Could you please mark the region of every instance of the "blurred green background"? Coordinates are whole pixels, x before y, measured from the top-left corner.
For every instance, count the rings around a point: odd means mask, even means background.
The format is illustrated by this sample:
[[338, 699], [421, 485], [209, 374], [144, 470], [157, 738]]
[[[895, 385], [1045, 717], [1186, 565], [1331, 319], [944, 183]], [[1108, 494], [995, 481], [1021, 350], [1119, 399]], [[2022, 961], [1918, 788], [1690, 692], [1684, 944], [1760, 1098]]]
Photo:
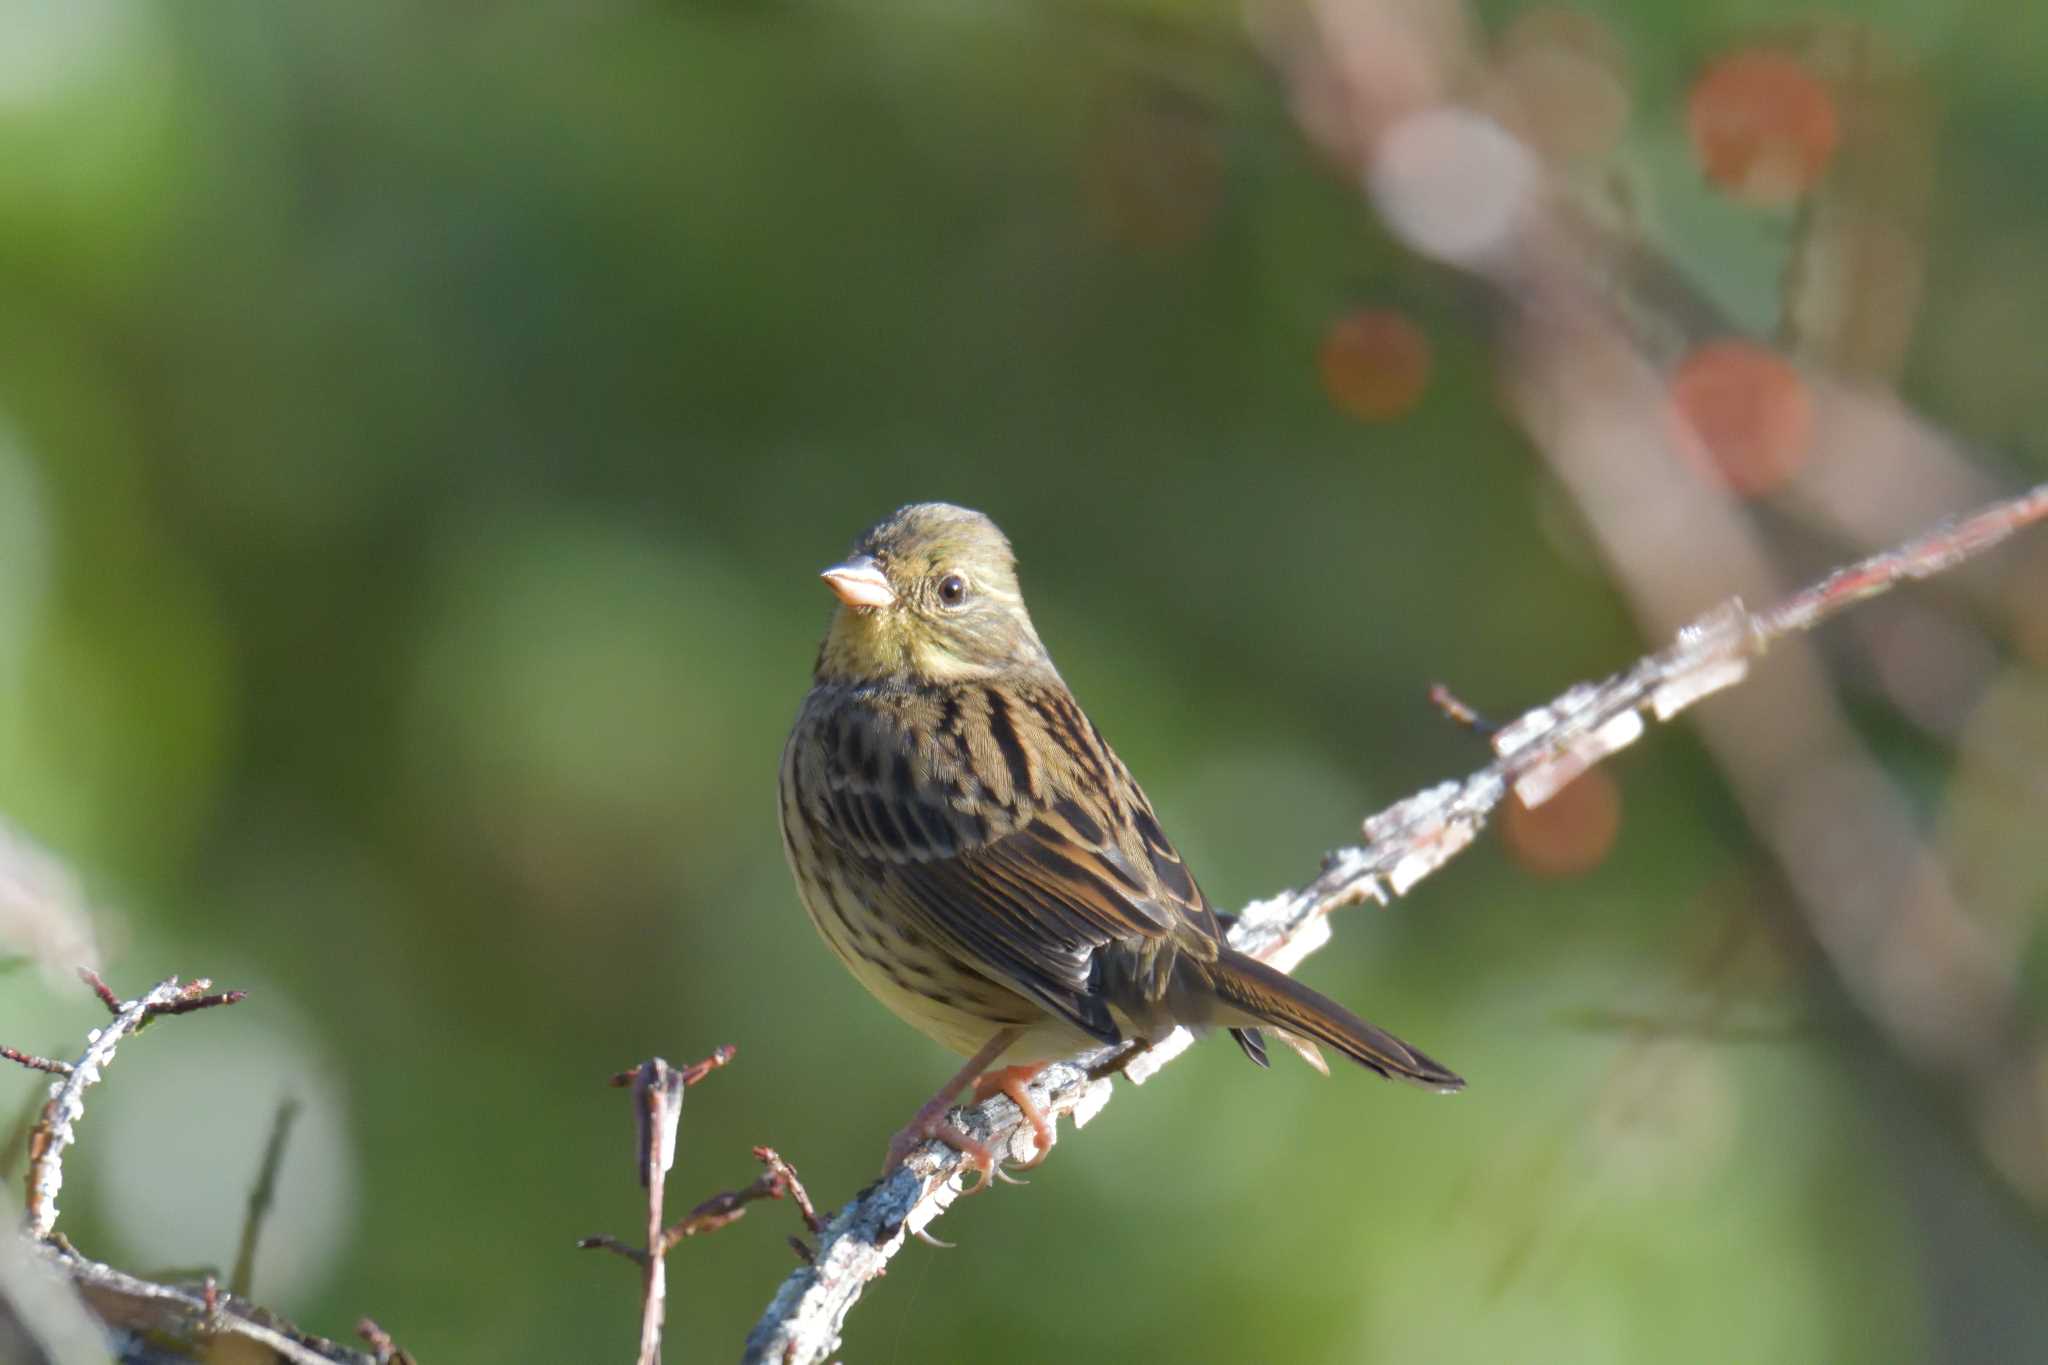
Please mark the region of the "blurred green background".
[[[83, 1249], [137, 1270], [227, 1262], [274, 1103], [304, 1101], [255, 1297], [334, 1337], [370, 1313], [424, 1361], [627, 1359], [636, 1326], [636, 1277], [573, 1240], [637, 1227], [626, 1101], [603, 1078], [653, 1052], [681, 1062], [732, 1042], [739, 1060], [690, 1095], [671, 1210], [753, 1178], [750, 1144], [778, 1146], [828, 1207], [874, 1176], [888, 1135], [955, 1063], [859, 992], [803, 921], [774, 830], [775, 765], [829, 611], [814, 573], [899, 502], [937, 497], [986, 509], [1014, 538], [1039, 627], [1080, 698], [1141, 778], [1214, 900], [1230, 906], [1304, 879], [1366, 812], [1484, 759], [1421, 701], [1434, 680], [1502, 713], [1628, 663], [1644, 646], [1571, 508], [1499, 404], [1490, 303], [1470, 281], [1404, 253], [1297, 128], [1288, 93], [1228, 4], [858, 5], [807, 1], [449, 5], [12, 3], [0, 39], [0, 816], [82, 871], [116, 985], [131, 994], [173, 971], [251, 990], [246, 1006], [151, 1031], [98, 1092], [66, 1190], [66, 1230]], [[908, 1249], [850, 1320], [848, 1360], [2008, 1361], [2048, 1355], [2048, 1261], [2039, 1214], [1991, 1170], [1947, 1091], [1908, 1070], [1842, 999], [1707, 761], [1681, 726], [1617, 763], [1618, 834], [1560, 877], [1495, 839], [1389, 911], [1348, 911], [1305, 976], [1465, 1074], [1455, 1100], [1205, 1047], [1058, 1149], [1031, 1184], [964, 1204], [938, 1230], [960, 1250]], [[1936, 108], [1937, 191], [1921, 250], [1931, 285], [1900, 385], [1922, 412], [2013, 462], [1986, 466], [2001, 487], [2040, 478], [2038, 322], [2048, 311], [2042, 9], [1848, 5], [1919, 72]], [[1718, 0], [1682, 7], [1585, 6], [1612, 34], [1632, 112], [1602, 166], [1671, 227], [1680, 271], [1746, 321], [1774, 306], [1798, 220], [1707, 201], [1682, 133], [1687, 86], [1705, 62], [1784, 20], [1780, 6]], [[2040, 790], [2042, 666], [1992, 621], [1997, 653], [1943, 735], [1898, 717], [1851, 642], [1835, 658], [1860, 718], [1933, 827], [1950, 820], [1976, 706], [1999, 702]], [[790, 1265], [791, 1210], [769, 1204], [672, 1258], [672, 1359], [727, 1359]], [[1332, 398], [1317, 360], [1331, 326], [1358, 308], [1395, 311], [1428, 339], [1430, 374], [1413, 408], [1367, 423]], [[68, 1053], [98, 1008], [62, 974], [0, 976], [0, 1039]], [[1492, 3], [1470, 18], [1483, 43], [1523, 13]], [[1784, 526], [1810, 567], [1843, 554]], [[5, 1112], [42, 1087], [0, 1074]]]

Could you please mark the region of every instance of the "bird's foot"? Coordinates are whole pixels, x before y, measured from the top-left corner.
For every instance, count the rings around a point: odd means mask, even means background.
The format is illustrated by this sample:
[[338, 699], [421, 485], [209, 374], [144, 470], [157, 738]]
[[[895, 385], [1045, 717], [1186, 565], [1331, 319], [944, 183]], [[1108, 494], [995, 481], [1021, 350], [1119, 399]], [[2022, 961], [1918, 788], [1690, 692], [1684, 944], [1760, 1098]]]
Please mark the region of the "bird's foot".
[[1055, 1127], [1041, 1107], [1030, 1098], [1025, 1086], [1045, 1069], [1046, 1063], [1004, 1067], [987, 1072], [976, 1081], [972, 1093], [974, 1102], [978, 1103], [997, 1093], [1005, 1095], [1015, 1103], [1024, 1117], [1033, 1127], [1037, 1145], [1036, 1155], [1019, 1164], [1024, 1170], [1034, 1167], [1045, 1159], [1055, 1142]]
[[[981, 1178], [964, 1192], [977, 1194], [1001, 1174], [993, 1151], [963, 1131], [947, 1117], [953, 1099], [965, 1085], [1014, 1043], [1021, 1033], [1016, 1027], [998, 1030], [891, 1140], [883, 1172], [885, 1179], [896, 1170], [915, 1149], [935, 1139], [959, 1151]], [[1028, 1114], [1035, 1110], [1019, 1101]]]
[[980, 1179], [965, 1188], [964, 1193], [977, 1193], [987, 1187], [996, 1169], [995, 1156], [989, 1148], [966, 1133], [948, 1119], [943, 1109], [932, 1110], [929, 1106], [891, 1138], [883, 1172], [885, 1178], [903, 1164], [910, 1154], [930, 1141], [937, 1140], [959, 1151], [966, 1159], [967, 1166], [978, 1173]]

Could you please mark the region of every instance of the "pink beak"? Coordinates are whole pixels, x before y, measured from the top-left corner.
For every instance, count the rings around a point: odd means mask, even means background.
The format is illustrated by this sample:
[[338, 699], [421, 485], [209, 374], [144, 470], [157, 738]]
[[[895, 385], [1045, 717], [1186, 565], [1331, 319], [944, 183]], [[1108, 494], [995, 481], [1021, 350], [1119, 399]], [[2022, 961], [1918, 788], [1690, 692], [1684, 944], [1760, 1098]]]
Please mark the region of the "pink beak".
[[871, 556], [859, 555], [843, 563], [832, 566], [822, 572], [821, 576], [829, 588], [848, 606], [859, 608], [878, 608], [890, 606], [896, 601], [896, 595], [879, 566]]

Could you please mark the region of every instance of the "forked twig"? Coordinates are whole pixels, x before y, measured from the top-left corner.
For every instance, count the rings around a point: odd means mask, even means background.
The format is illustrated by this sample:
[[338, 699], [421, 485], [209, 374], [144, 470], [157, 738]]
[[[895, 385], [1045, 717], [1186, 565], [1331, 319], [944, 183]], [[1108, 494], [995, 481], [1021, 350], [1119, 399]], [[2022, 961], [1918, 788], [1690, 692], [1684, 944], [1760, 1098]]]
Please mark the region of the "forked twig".
[[50, 1238], [58, 1219], [57, 1197], [63, 1182], [63, 1154], [75, 1140], [75, 1125], [84, 1112], [84, 1092], [98, 1082], [122, 1041], [141, 1030], [157, 1015], [183, 1013], [240, 1002], [246, 993], [235, 991], [210, 995], [211, 982], [203, 979], [184, 984], [171, 977], [135, 1000], [123, 1002], [94, 971], [81, 969], [80, 974], [113, 1016], [111, 1023], [89, 1034], [87, 1048], [74, 1062], [63, 1064], [6, 1049], [8, 1059], [60, 1076], [28, 1135], [30, 1160], [26, 1175], [27, 1235], [38, 1241]]
[[636, 1169], [647, 1195], [645, 1246], [638, 1248], [606, 1235], [580, 1239], [579, 1248], [610, 1250], [635, 1262], [643, 1273], [643, 1298], [638, 1357], [639, 1365], [659, 1365], [666, 1299], [665, 1256], [684, 1231], [672, 1239], [663, 1229], [666, 1174], [673, 1164], [685, 1089], [731, 1061], [737, 1050], [727, 1045], [691, 1067], [677, 1069], [658, 1056], [610, 1079], [613, 1086], [631, 1086], [634, 1095], [636, 1128]]

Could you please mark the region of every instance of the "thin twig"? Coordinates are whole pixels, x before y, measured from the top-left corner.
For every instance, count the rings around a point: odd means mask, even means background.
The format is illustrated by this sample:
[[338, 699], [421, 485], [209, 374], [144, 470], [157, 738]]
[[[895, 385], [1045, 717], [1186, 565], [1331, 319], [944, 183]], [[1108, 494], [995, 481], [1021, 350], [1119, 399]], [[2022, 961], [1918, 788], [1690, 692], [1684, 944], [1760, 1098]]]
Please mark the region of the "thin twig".
[[[709, 1056], [676, 1072], [685, 1088], [698, 1084], [714, 1071], [730, 1063], [736, 1055], [736, 1046], [728, 1044], [715, 1049]], [[637, 1067], [611, 1075], [607, 1083], [615, 1088], [625, 1088], [634, 1085], [642, 1069]]]
[[97, 972], [88, 967], [80, 967], [77, 974], [90, 988], [111, 1014], [118, 1015], [124, 1006], [116, 994]]
[[1430, 702], [1452, 723], [1477, 734], [1489, 736], [1499, 729], [1480, 713], [1457, 697], [1446, 685], [1439, 683], [1431, 686], [1427, 695]]
[[75, 1139], [75, 1124], [84, 1112], [84, 1092], [99, 1080], [123, 1039], [139, 1031], [159, 1013], [179, 1013], [233, 1003], [243, 998], [240, 991], [209, 997], [210, 981], [202, 979], [183, 985], [173, 976], [134, 1001], [122, 1002], [91, 969], [81, 969], [80, 975], [110, 1010], [112, 1022], [89, 1035], [88, 1046], [58, 1083], [29, 1134], [30, 1162], [26, 1176], [27, 1202], [27, 1234], [36, 1241], [49, 1238], [58, 1219], [57, 1197], [63, 1182], [62, 1155]]
[[250, 1194], [238, 1250], [229, 1282], [229, 1293], [246, 1297], [251, 1291], [256, 1250], [262, 1224], [274, 1201], [276, 1182], [291, 1127], [301, 1109], [297, 1100], [287, 1099], [280, 1102], [259, 1168], [258, 1177]]
[[765, 1172], [749, 1185], [738, 1190], [718, 1193], [704, 1200], [679, 1222], [663, 1231], [658, 1240], [659, 1251], [664, 1255], [685, 1239], [724, 1228], [744, 1216], [747, 1204], [766, 1199], [781, 1199], [787, 1190], [779, 1176], [771, 1171]]
[[684, 1069], [681, 1075], [682, 1083], [686, 1088], [699, 1083], [716, 1070], [728, 1065], [736, 1055], [736, 1047], [729, 1044], [719, 1047], [708, 1057]]
[[610, 1079], [614, 1086], [630, 1085], [634, 1091], [636, 1124], [636, 1169], [647, 1194], [645, 1247], [635, 1247], [609, 1236], [584, 1237], [577, 1244], [580, 1248], [609, 1250], [635, 1262], [643, 1272], [643, 1296], [638, 1359], [639, 1365], [659, 1365], [665, 1310], [665, 1256], [675, 1241], [697, 1229], [672, 1234], [663, 1228], [666, 1174], [673, 1164], [685, 1089], [732, 1061], [737, 1050], [728, 1044], [689, 1068], [677, 1069], [658, 1056]]
[[753, 1155], [768, 1167], [771, 1174], [778, 1176], [786, 1188], [790, 1198], [794, 1201], [807, 1228], [814, 1234], [822, 1232], [823, 1224], [794, 1167], [772, 1147], [754, 1147]]
[[644, 1293], [638, 1365], [658, 1365], [665, 1310], [665, 1258], [658, 1248], [661, 1236], [666, 1173], [673, 1163], [677, 1131], [686, 1084], [682, 1075], [671, 1071], [666, 1062], [658, 1058], [643, 1066], [634, 1088], [640, 1125], [641, 1177], [647, 1191], [647, 1257], [643, 1263]]
[[[33, 1122], [26, 1125], [28, 1153], [26, 1237], [10, 1238], [0, 1252], [27, 1251], [35, 1273], [68, 1282], [67, 1304], [99, 1318], [88, 1357], [53, 1353], [52, 1359], [106, 1359], [109, 1348], [122, 1359], [220, 1358], [254, 1347], [263, 1359], [302, 1365], [373, 1365], [372, 1357], [304, 1333], [240, 1297], [254, 1253], [256, 1226], [270, 1201], [291, 1107], [280, 1113], [252, 1201], [234, 1288], [225, 1293], [211, 1274], [187, 1284], [146, 1281], [80, 1255], [55, 1229], [64, 1155], [84, 1109], [84, 1092], [98, 1082], [120, 1043], [159, 1015], [188, 1013], [241, 1001], [243, 992], [210, 993], [210, 982], [166, 980], [135, 1000], [123, 1002], [95, 972], [78, 973], [112, 1014], [112, 1022], [89, 1033], [86, 1050], [73, 1062], [48, 1068], [59, 1076]], [[379, 1353], [374, 1365], [410, 1365], [402, 1353]], [[8, 1285], [0, 1282], [0, 1317], [10, 1305], [20, 1318], [21, 1302], [8, 1303]], [[37, 1339], [46, 1347], [52, 1344], [39, 1328]], [[63, 1305], [40, 1303], [53, 1312]]]
[[[1328, 913], [1369, 899], [1384, 904], [1406, 892], [1474, 841], [1490, 813], [1511, 791], [1528, 807], [1538, 806], [1588, 768], [1634, 742], [1646, 731], [1645, 715], [1666, 722], [1704, 697], [1737, 684], [1772, 643], [1898, 584], [1946, 571], [2048, 515], [2047, 484], [1832, 574], [1761, 614], [1731, 600], [1680, 630], [1671, 646], [1604, 682], [1581, 684], [1497, 730], [1490, 738], [1497, 758], [1463, 780], [1446, 782], [1396, 803], [1363, 823], [1366, 843], [1330, 854], [1318, 876], [1299, 888], [1248, 906], [1227, 932], [1231, 944], [1288, 971], [1329, 939]], [[743, 1360], [764, 1365], [811, 1365], [836, 1350], [843, 1324], [867, 1282], [880, 1275], [911, 1233], [920, 1233], [959, 1196], [965, 1159], [953, 1147], [933, 1141], [831, 1216], [812, 1262], [789, 1274], [748, 1338]], [[1070, 1114], [1081, 1127], [1109, 1101], [1111, 1082], [1090, 1072], [1109, 1052], [1100, 1049], [1052, 1064], [1031, 1083], [1031, 1096], [1049, 1117]], [[1002, 1156], [1031, 1131], [1012, 1102], [998, 1097], [949, 1116], [963, 1132]], [[1132, 1081], [1142, 1083], [1186, 1048], [1193, 1038], [1178, 1029], [1125, 1068]]]
[[[735, 1049], [726, 1045], [695, 1065], [677, 1070], [658, 1057], [612, 1078], [612, 1085], [632, 1085], [640, 1102], [636, 1164], [648, 1192], [648, 1228], [645, 1246], [636, 1246], [606, 1234], [579, 1239], [578, 1248], [610, 1251], [640, 1266], [643, 1274], [643, 1304], [639, 1362], [650, 1365], [659, 1360], [665, 1301], [665, 1258], [682, 1240], [726, 1227], [744, 1216], [748, 1205], [762, 1200], [792, 1198], [808, 1230], [817, 1235], [824, 1227], [793, 1165], [772, 1148], [757, 1145], [752, 1152], [765, 1168], [761, 1175], [742, 1189], [718, 1193], [698, 1204], [682, 1220], [664, 1229], [661, 1225], [665, 1171], [672, 1166], [683, 1091], [733, 1060]], [[814, 1253], [800, 1238], [788, 1239], [800, 1258], [809, 1264]]]
[[[744, 1215], [749, 1204], [763, 1200], [792, 1199], [807, 1228], [816, 1235], [824, 1226], [793, 1166], [770, 1147], [754, 1147], [753, 1154], [766, 1168], [761, 1176], [744, 1188], [712, 1195], [662, 1234], [659, 1245], [664, 1254], [684, 1239], [727, 1226]], [[809, 1248], [793, 1237], [799, 1248], [799, 1255], [809, 1258]]]
[[239, 1003], [246, 999], [247, 992], [238, 990], [210, 994], [195, 994], [187, 998], [183, 997], [152, 1011], [152, 1016], [174, 1016], [211, 1008]]
[[0, 1043], [0, 1056], [28, 1068], [56, 1075], [71, 1075], [72, 1068], [69, 1063], [23, 1052]]
[[357, 1321], [356, 1334], [370, 1345], [375, 1357], [376, 1365], [413, 1365], [412, 1357], [397, 1346], [390, 1334], [373, 1319], [366, 1316]]

